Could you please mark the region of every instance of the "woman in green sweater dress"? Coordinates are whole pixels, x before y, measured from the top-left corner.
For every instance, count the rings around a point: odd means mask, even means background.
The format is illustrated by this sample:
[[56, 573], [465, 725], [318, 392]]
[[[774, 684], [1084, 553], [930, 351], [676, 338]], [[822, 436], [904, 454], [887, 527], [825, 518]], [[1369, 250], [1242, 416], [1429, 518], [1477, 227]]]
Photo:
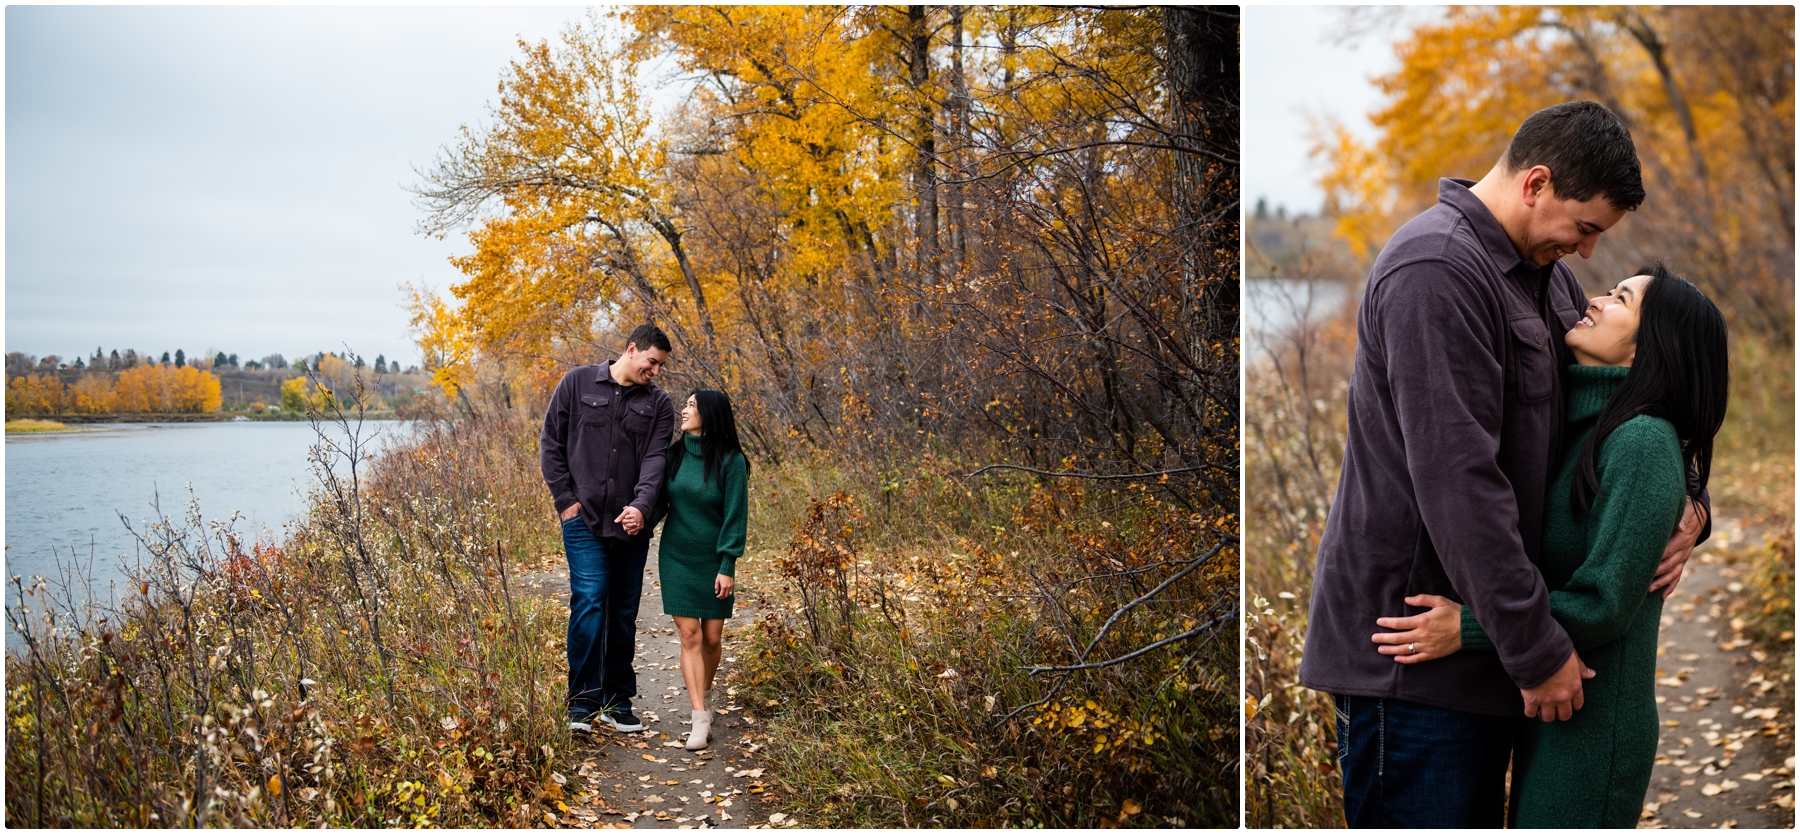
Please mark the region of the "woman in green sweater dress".
[[666, 517], [659, 548], [658, 565], [664, 609], [676, 622], [681, 642], [681, 668], [692, 708], [691, 730], [684, 746], [693, 751], [708, 745], [712, 718], [708, 697], [720, 659], [723, 621], [733, 615], [736, 560], [743, 554], [747, 522], [747, 479], [749, 466], [741, 447], [728, 397], [721, 392], [702, 388], [689, 397], [681, 413], [681, 435], [670, 445], [664, 490], [650, 522], [652, 527]]
[[[1592, 300], [1585, 316], [1564, 338], [1579, 363], [1566, 369], [1566, 450], [1547, 496], [1540, 569], [1549, 590], [1553, 617], [1565, 628], [1588, 670], [1583, 705], [1569, 721], [1557, 723], [1521, 718], [1517, 727], [1511, 801], [1512, 827], [1636, 827], [1649, 783], [1660, 729], [1653, 687], [1662, 596], [1646, 592], [1688, 496], [1705, 488], [1713, 439], [1724, 418], [1728, 386], [1726, 331], [1720, 312], [1696, 287], [1657, 264], [1620, 283], [1610, 294]], [[1492, 650], [1493, 644], [1469, 610], [1441, 596], [1408, 597], [1408, 604], [1431, 608], [1424, 615], [1377, 620], [1384, 627], [1410, 628], [1403, 643], [1378, 648], [1404, 662], [1435, 659], [1460, 650]]]

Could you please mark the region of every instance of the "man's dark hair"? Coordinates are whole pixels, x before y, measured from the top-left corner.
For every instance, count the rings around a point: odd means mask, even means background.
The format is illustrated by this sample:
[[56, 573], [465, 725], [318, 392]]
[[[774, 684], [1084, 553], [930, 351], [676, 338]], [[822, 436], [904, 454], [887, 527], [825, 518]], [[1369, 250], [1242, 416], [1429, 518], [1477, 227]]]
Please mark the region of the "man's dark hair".
[[635, 328], [627, 338], [628, 346], [634, 344], [640, 350], [646, 350], [653, 347], [668, 352], [672, 352], [671, 342], [663, 331], [652, 323], [645, 323]]
[[1551, 183], [1556, 197], [1583, 202], [1602, 194], [1615, 210], [1635, 211], [1645, 197], [1639, 161], [1629, 132], [1616, 116], [1600, 104], [1586, 100], [1554, 105], [1530, 115], [1517, 129], [1503, 157], [1508, 172], [1519, 172], [1541, 164], [1551, 170]]

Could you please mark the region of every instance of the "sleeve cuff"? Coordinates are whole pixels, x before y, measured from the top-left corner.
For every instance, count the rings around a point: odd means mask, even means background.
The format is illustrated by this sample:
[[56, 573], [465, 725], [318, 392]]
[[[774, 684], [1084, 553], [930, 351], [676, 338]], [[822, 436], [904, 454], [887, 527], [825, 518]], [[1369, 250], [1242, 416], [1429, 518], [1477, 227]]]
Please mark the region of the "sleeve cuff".
[[1461, 611], [1461, 636], [1462, 650], [1476, 650], [1491, 651], [1495, 648], [1490, 638], [1475, 619], [1471, 607], [1465, 605]]

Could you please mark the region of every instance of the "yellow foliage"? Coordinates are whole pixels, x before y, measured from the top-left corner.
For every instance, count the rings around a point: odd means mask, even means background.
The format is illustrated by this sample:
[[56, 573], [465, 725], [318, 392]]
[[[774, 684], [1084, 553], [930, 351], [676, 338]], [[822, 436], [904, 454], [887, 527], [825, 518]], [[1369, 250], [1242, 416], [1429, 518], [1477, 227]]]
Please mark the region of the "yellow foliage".
[[424, 290], [412, 288], [408, 309], [411, 315], [410, 326], [422, 355], [422, 366], [432, 375], [432, 382], [451, 397], [463, 386], [471, 373], [474, 356], [472, 328], [469, 322], [437, 297]]
[[221, 384], [213, 373], [190, 366], [178, 368], [168, 364], [140, 365], [123, 371], [114, 385], [108, 403], [112, 411], [132, 413], [208, 413], [218, 411], [222, 403]]
[[1793, 258], [1793, 7], [1453, 6], [1440, 22], [1418, 27], [1395, 46], [1400, 68], [1376, 81], [1386, 100], [1369, 118], [1381, 133], [1373, 144], [1360, 144], [1337, 126], [1323, 126], [1314, 149], [1331, 167], [1322, 184], [1342, 235], [1360, 255], [1377, 249], [1399, 224], [1435, 202], [1437, 180], [1449, 176], [1479, 179], [1496, 163], [1523, 118], [1546, 106], [1577, 99], [1596, 100], [1620, 116], [1634, 138], [1648, 195], [1639, 211], [1605, 238], [1594, 265], [1571, 264], [1593, 285], [1609, 284], [1639, 259], [1661, 256], [1708, 291], [1732, 319], [1791, 339]]
[[7, 417], [52, 415], [62, 413], [66, 407], [68, 400], [67, 390], [56, 374], [34, 374], [12, 378], [8, 381], [6, 397]]
[[101, 414], [110, 412], [112, 385], [104, 374], [88, 374], [81, 377], [69, 390], [69, 409], [74, 412], [88, 414]]
[[[297, 376], [282, 383], [280, 387], [280, 408], [292, 411], [323, 410], [336, 404], [335, 396], [329, 388], [317, 382], [313, 382], [309, 393], [307, 377]], [[346, 364], [342, 360], [338, 360], [339, 364]], [[335, 358], [327, 355], [327, 360]]]

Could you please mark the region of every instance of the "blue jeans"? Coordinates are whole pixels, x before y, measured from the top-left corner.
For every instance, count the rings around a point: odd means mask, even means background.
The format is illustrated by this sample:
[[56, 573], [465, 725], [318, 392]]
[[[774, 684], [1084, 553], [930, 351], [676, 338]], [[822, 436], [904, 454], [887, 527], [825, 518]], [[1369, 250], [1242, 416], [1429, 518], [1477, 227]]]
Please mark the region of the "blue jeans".
[[562, 523], [562, 534], [569, 566], [570, 592], [570, 617], [567, 635], [569, 716], [574, 720], [611, 708], [629, 708], [637, 693], [633, 663], [637, 615], [650, 539], [635, 542], [617, 539], [599, 539], [578, 516]]
[[1502, 828], [1505, 821], [1505, 776], [1511, 753], [1512, 719], [1473, 714], [1389, 698], [1335, 695], [1339, 759], [1347, 825], [1354, 828]]

